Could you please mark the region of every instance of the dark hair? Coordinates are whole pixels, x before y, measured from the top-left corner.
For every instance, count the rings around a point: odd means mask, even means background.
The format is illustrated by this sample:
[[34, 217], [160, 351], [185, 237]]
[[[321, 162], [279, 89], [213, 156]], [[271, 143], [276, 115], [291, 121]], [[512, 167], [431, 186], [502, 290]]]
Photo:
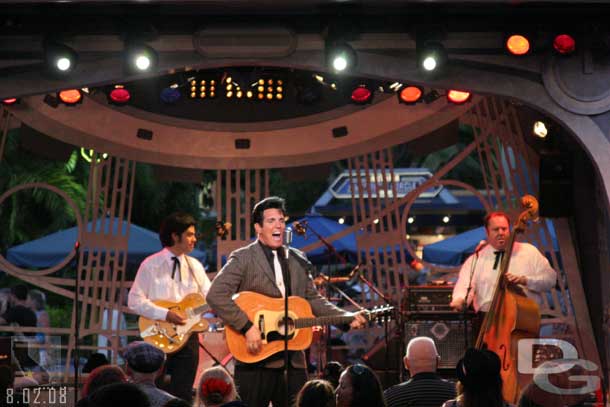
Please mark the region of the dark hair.
[[114, 383], [100, 388], [89, 396], [88, 407], [99, 407], [118, 406], [123, 405], [133, 407], [150, 407], [150, 402], [146, 393], [135, 384], [129, 383]]
[[192, 215], [182, 212], [175, 212], [166, 217], [161, 224], [159, 235], [163, 247], [170, 247], [174, 245], [174, 242], [172, 238], [173, 233], [180, 235], [190, 227], [196, 225], [196, 222]]
[[335, 407], [335, 402], [334, 389], [330, 382], [323, 380], [315, 379], [317, 380], [311, 380], [305, 383], [299, 392], [296, 397], [295, 407], [307, 407], [311, 406], [320, 407]]
[[87, 360], [87, 361], [82, 369], [82, 373], [89, 373], [98, 367], [110, 364], [109, 360], [107, 358], [104, 354], [95, 352], [91, 354]]
[[110, 384], [121, 383], [125, 383], [129, 380], [126, 374], [119, 366], [113, 365], [102, 365], [92, 370], [85, 382], [82, 389], [82, 397], [86, 397], [96, 392], [97, 390]]
[[252, 219], [253, 223], [257, 223], [262, 226], [263, 218], [264, 211], [268, 209], [277, 209], [281, 211], [283, 215], [286, 215], [285, 199], [276, 196], [272, 196], [264, 199], [259, 202], [254, 206], [252, 214]]
[[340, 376], [344, 368], [340, 362], [336, 361], [329, 361], [325, 366], [323, 370], [321, 375], [321, 379], [328, 381], [335, 389], [338, 385]]
[[23, 284], [19, 284], [12, 287], [11, 288], [11, 292], [18, 300], [22, 300], [23, 301], [27, 299], [28, 289], [29, 288], [25, 285]]
[[464, 356], [458, 363], [456, 367], [456, 374], [459, 381], [457, 385], [457, 392], [463, 403], [463, 407], [499, 407], [503, 406], [502, 388], [502, 379], [500, 374], [501, 362], [497, 354], [488, 350], [479, 350], [471, 348], [466, 351]]
[[504, 217], [509, 225], [509, 228], [511, 223], [510, 219], [506, 213], [501, 211], [495, 211], [488, 214], [484, 217], [484, 223], [485, 229], [487, 229], [489, 225], [491, 219], [495, 217]]
[[345, 371], [350, 377], [352, 389], [352, 402], [351, 407], [386, 407], [386, 404], [381, 384], [376, 374], [367, 366], [360, 364], [356, 364], [348, 367]]

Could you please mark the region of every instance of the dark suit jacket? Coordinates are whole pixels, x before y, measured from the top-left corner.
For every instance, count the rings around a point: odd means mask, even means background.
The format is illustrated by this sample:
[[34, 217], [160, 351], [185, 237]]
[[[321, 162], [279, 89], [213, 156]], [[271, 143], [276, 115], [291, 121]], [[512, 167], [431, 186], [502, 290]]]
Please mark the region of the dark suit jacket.
[[[258, 240], [231, 253], [227, 262], [214, 279], [206, 298], [207, 302], [217, 314], [226, 324], [239, 331], [244, 328], [248, 321], [247, 315], [233, 302], [232, 297], [235, 293], [243, 291], [253, 291], [270, 297], [281, 298], [281, 293], [276, 285], [274, 272]], [[292, 248], [288, 261], [292, 295], [304, 298], [310, 303], [315, 316], [338, 315], [346, 313], [331, 303], [316, 290], [311, 275], [313, 267], [302, 252]], [[301, 368], [306, 366], [303, 352], [294, 352], [291, 361], [292, 366]], [[283, 358], [275, 358], [263, 366], [273, 368], [283, 367]]]

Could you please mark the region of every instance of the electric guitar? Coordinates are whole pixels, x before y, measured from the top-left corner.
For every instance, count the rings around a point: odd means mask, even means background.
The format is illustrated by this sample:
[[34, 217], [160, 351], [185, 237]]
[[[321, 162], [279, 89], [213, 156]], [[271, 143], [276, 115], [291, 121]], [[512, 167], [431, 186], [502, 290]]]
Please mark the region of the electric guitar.
[[[311, 327], [320, 325], [347, 324], [353, 320], [353, 316], [332, 316], [314, 317], [309, 302], [301, 297], [292, 296], [288, 297], [288, 324], [285, 324], [284, 315], [284, 299], [268, 297], [257, 293], [245, 291], [237, 294], [234, 300], [238, 307], [244, 311], [248, 317], [261, 332], [262, 347], [259, 353], [253, 354], [248, 352], [245, 336], [227, 325], [226, 330], [226, 338], [228, 347], [234, 358], [245, 363], [252, 363], [260, 361], [276, 353], [284, 350], [284, 337], [287, 330], [288, 350], [304, 350], [311, 345], [313, 335]], [[389, 316], [394, 307], [384, 306], [363, 313], [366, 319], [371, 320]]]
[[181, 302], [177, 303], [161, 300], [153, 301], [154, 304], [175, 312], [187, 319], [186, 324], [182, 325], [173, 324], [167, 321], [153, 320], [140, 316], [138, 323], [141, 337], [146, 342], [169, 354], [176, 352], [183, 347], [193, 332], [201, 332], [208, 329], [210, 323], [201, 316], [210, 309], [202, 295], [198, 293], [194, 293], [186, 295]]

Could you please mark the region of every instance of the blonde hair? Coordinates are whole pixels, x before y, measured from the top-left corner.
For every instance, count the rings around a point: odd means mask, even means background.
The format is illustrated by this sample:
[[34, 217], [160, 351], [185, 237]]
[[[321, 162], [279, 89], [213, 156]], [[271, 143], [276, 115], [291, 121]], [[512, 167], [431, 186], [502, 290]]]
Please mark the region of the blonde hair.
[[[199, 383], [196, 390], [196, 400], [193, 406], [202, 406], [209, 407], [223, 404], [236, 399], [237, 397], [237, 393], [233, 379], [229, 373], [224, 368], [217, 366], [205, 370], [201, 376]], [[224, 395], [219, 392], [215, 392], [205, 395], [202, 392], [202, 386], [210, 379], [220, 379], [228, 385], [230, 386], [230, 391]]]

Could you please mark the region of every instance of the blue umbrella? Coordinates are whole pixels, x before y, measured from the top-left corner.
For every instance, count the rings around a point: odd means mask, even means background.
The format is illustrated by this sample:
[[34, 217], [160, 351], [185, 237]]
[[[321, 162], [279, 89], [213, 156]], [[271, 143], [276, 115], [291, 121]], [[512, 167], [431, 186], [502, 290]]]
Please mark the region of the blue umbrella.
[[[8, 249], [7, 260], [17, 266], [25, 268], [49, 268], [61, 262], [70, 252], [74, 247], [78, 235], [76, 226], [71, 228], [59, 231], [35, 240]], [[129, 227], [129, 235], [127, 255], [127, 265], [138, 265], [148, 256], [162, 249], [162, 247], [157, 233], [131, 223]], [[112, 226], [112, 236], [126, 235], [126, 223], [122, 221], [120, 235], [118, 231], [119, 220], [115, 219], [101, 219], [96, 222], [96, 231], [103, 231], [107, 234]], [[196, 249], [189, 254], [205, 264], [206, 252]], [[86, 231], [93, 232], [93, 223], [89, 222], [86, 227]]]
[[[479, 227], [432, 244], [426, 245], [423, 249], [423, 260], [430, 263], [451, 266], [460, 266], [470, 254], [472, 254], [477, 246], [481, 241], [486, 239], [485, 227]], [[553, 248], [555, 252], [559, 252], [556, 235], [552, 223], [547, 220], [547, 227], [550, 233]], [[544, 245], [546, 242], [545, 235], [541, 233], [541, 239]]]
[[[346, 229], [349, 226], [340, 224], [332, 219], [317, 215], [308, 215], [296, 221], [307, 226], [307, 232], [305, 236], [301, 236], [294, 233], [293, 238], [292, 246], [299, 249], [320, 241], [313, 232], [314, 231], [324, 238], [327, 238]], [[356, 239], [353, 232], [341, 238], [331, 242], [336, 251], [349, 260], [353, 260], [357, 255]], [[313, 250], [306, 252], [307, 256], [312, 263], [317, 264], [323, 264], [329, 261], [329, 250], [324, 245]], [[330, 254], [330, 262], [335, 263], [341, 262], [335, 257]]]

